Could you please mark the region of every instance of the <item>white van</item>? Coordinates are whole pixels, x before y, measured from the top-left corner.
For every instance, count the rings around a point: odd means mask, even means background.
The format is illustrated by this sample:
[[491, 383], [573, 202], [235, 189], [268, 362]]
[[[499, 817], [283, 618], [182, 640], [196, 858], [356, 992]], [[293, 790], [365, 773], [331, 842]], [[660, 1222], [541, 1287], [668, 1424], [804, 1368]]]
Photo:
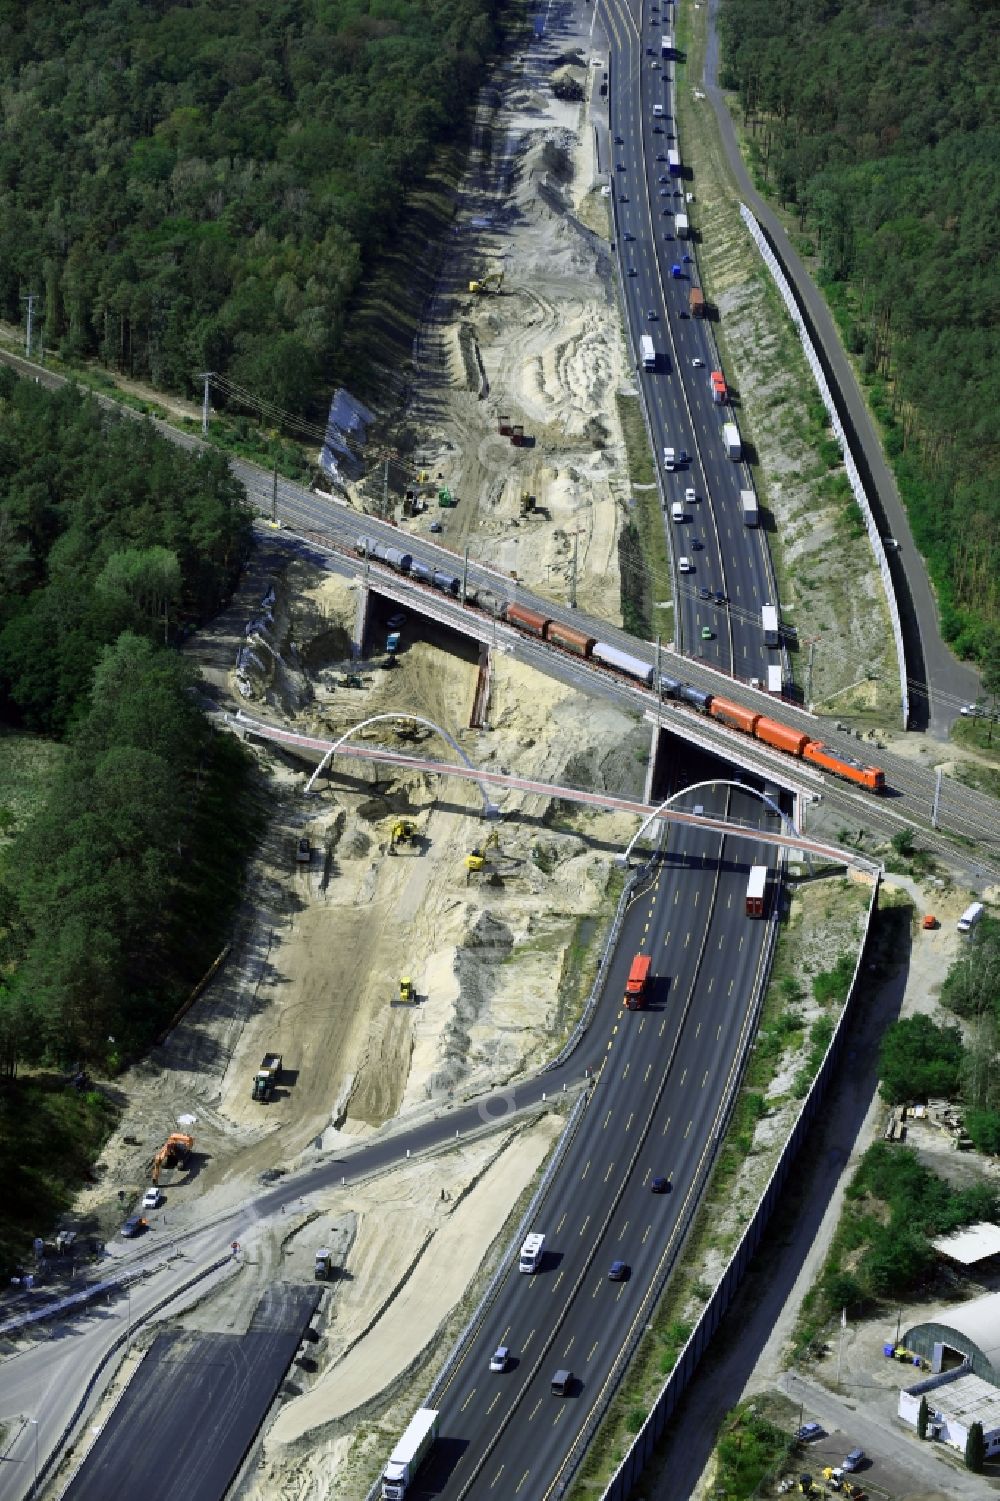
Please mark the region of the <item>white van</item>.
[[666, 471], [673, 471], [675, 468], [676, 457], [674, 448], [666, 445], [663, 450], [663, 460]]
[[545, 1235], [541, 1233], [532, 1233], [527, 1236], [520, 1249], [519, 1262], [519, 1270], [523, 1273], [533, 1273], [539, 1269], [544, 1255]]
[[678, 570], [682, 573], [689, 573], [694, 571], [689, 557], [685, 556], [680, 556], [678, 562]]
[[673, 522], [680, 523], [686, 521], [686, 515], [684, 505], [678, 501], [674, 501], [671, 507], [671, 518]]
[[958, 932], [967, 933], [973, 929], [982, 917], [984, 910], [983, 902], [975, 902], [970, 905], [962, 915], [957, 924]]

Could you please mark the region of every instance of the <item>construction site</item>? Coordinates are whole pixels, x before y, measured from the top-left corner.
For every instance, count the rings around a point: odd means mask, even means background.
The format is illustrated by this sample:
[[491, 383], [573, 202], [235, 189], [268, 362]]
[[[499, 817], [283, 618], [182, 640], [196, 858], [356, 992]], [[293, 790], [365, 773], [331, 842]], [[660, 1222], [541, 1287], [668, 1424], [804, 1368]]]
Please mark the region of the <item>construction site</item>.
[[[108, 1242], [153, 1186], [160, 1198], [143, 1210], [151, 1232], [210, 1220], [284, 1175], [397, 1125], [446, 1110], [488, 1088], [505, 1088], [560, 1049], [587, 998], [623, 881], [614, 859], [635, 832], [635, 819], [511, 793], [501, 823], [486, 823], [476, 786], [354, 762], [302, 796], [312, 767], [273, 747], [255, 747], [266, 822], [231, 943], [175, 1028], [120, 1081], [127, 1108], [75, 1216]], [[612, 250], [590, 110], [601, 109], [600, 78], [580, 40], [557, 69], [513, 58], [481, 109], [451, 246], [420, 334], [408, 406], [394, 416], [396, 451], [408, 455], [387, 496], [379, 471], [349, 493], [357, 510], [389, 511], [403, 534], [429, 531], [460, 560], [468, 555], [620, 626], [622, 537], [635, 502], [616, 397], [637, 391], [617, 311]], [[474, 1303], [479, 1280], [497, 1263], [514, 1216], [559, 1135], [567, 1102], [557, 1097], [530, 1115], [357, 1187], [302, 1204], [249, 1238], [234, 1273], [182, 1315], [185, 1328], [243, 1332], [263, 1291], [277, 1279], [323, 1284], [316, 1349], [284, 1383], [283, 1401], [247, 1463], [239, 1494], [254, 1501], [359, 1501]], [[434, 735], [409, 715], [441, 725], [476, 765], [641, 798], [650, 736], [638, 717], [537, 673], [511, 656], [495, 653], [488, 704], [478, 701], [478, 650], [385, 604], [372, 625], [378, 655], [353, 651], [358, 582], [297, 557], [276, 533], [260, 545], [233, 606], [186, 648], [220, 701], [329, 740], [377, 714], [399, 716], [369, 732], [380, 744], [413, 749]], [[236, 691], [236, 660], [253, 620], [266, 645]]]

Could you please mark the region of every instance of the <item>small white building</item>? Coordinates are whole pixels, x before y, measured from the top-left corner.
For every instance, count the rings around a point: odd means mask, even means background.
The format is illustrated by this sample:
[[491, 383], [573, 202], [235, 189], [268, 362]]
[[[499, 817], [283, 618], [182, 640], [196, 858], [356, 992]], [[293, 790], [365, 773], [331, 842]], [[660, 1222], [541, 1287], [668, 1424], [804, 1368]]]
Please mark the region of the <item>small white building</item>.
[[982, 1425], [986, 1456], [1000, 1454], [1000, 1389], [969, 1371], [966, 1366], [934, 1375], [901, 1392], [898, 1407], [899, 1418], [917, 1428], [921, 1397], [926, 1397], [928, 1408], [927, 1437], [947, 1444], [964, 1454], [970, 1426], [977, 1421]]

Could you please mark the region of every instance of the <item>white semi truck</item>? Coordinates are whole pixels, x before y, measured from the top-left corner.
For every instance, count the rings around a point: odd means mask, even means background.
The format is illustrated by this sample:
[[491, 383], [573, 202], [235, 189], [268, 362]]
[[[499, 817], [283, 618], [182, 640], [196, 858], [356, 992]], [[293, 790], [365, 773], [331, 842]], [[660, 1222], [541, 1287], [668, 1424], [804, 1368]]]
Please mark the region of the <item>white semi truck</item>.
[[642, 367], [647, 370], [654, 370], [656, 366], [656, 353], [654, 344], [651, 336], [643, 334], [640, 338], [640, 352]]
[[755, 527], [759, 522], [759, 514], [757, 498], [755, 492], [751, 490], [741, 490], [740, 495], [743, 520], [745, 525]]
[[439, 1422], [439, 1411], [431, 1409], [418, 1409], [393, 1452], [382, 1476], [381, 1495], [384, 1501], [403, 1501], [412, 1481], [438, 1436]]
[[725, 423], [723, 429], [723, 439], [728, 457], [734, 461], [739, 461], [742, 456], [742, 447], [739, 432], [735, 423]]

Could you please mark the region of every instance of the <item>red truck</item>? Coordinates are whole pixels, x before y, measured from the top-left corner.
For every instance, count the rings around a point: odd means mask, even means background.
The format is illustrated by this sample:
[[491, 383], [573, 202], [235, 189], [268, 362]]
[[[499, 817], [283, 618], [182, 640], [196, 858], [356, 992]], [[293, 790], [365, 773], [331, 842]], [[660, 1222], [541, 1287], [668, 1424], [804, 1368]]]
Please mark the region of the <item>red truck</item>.
[[767, 875], [768, 871], [767, 866], [751, 866], [746, 895], [746, 916], [751, 917], [765, 917]]
[[627, 1009], [640, 1009], [643, 1005], [652, 963], [651, 956], [647, 955], [636, 955], [633, 959], [626, 986], [624, 1001]]

